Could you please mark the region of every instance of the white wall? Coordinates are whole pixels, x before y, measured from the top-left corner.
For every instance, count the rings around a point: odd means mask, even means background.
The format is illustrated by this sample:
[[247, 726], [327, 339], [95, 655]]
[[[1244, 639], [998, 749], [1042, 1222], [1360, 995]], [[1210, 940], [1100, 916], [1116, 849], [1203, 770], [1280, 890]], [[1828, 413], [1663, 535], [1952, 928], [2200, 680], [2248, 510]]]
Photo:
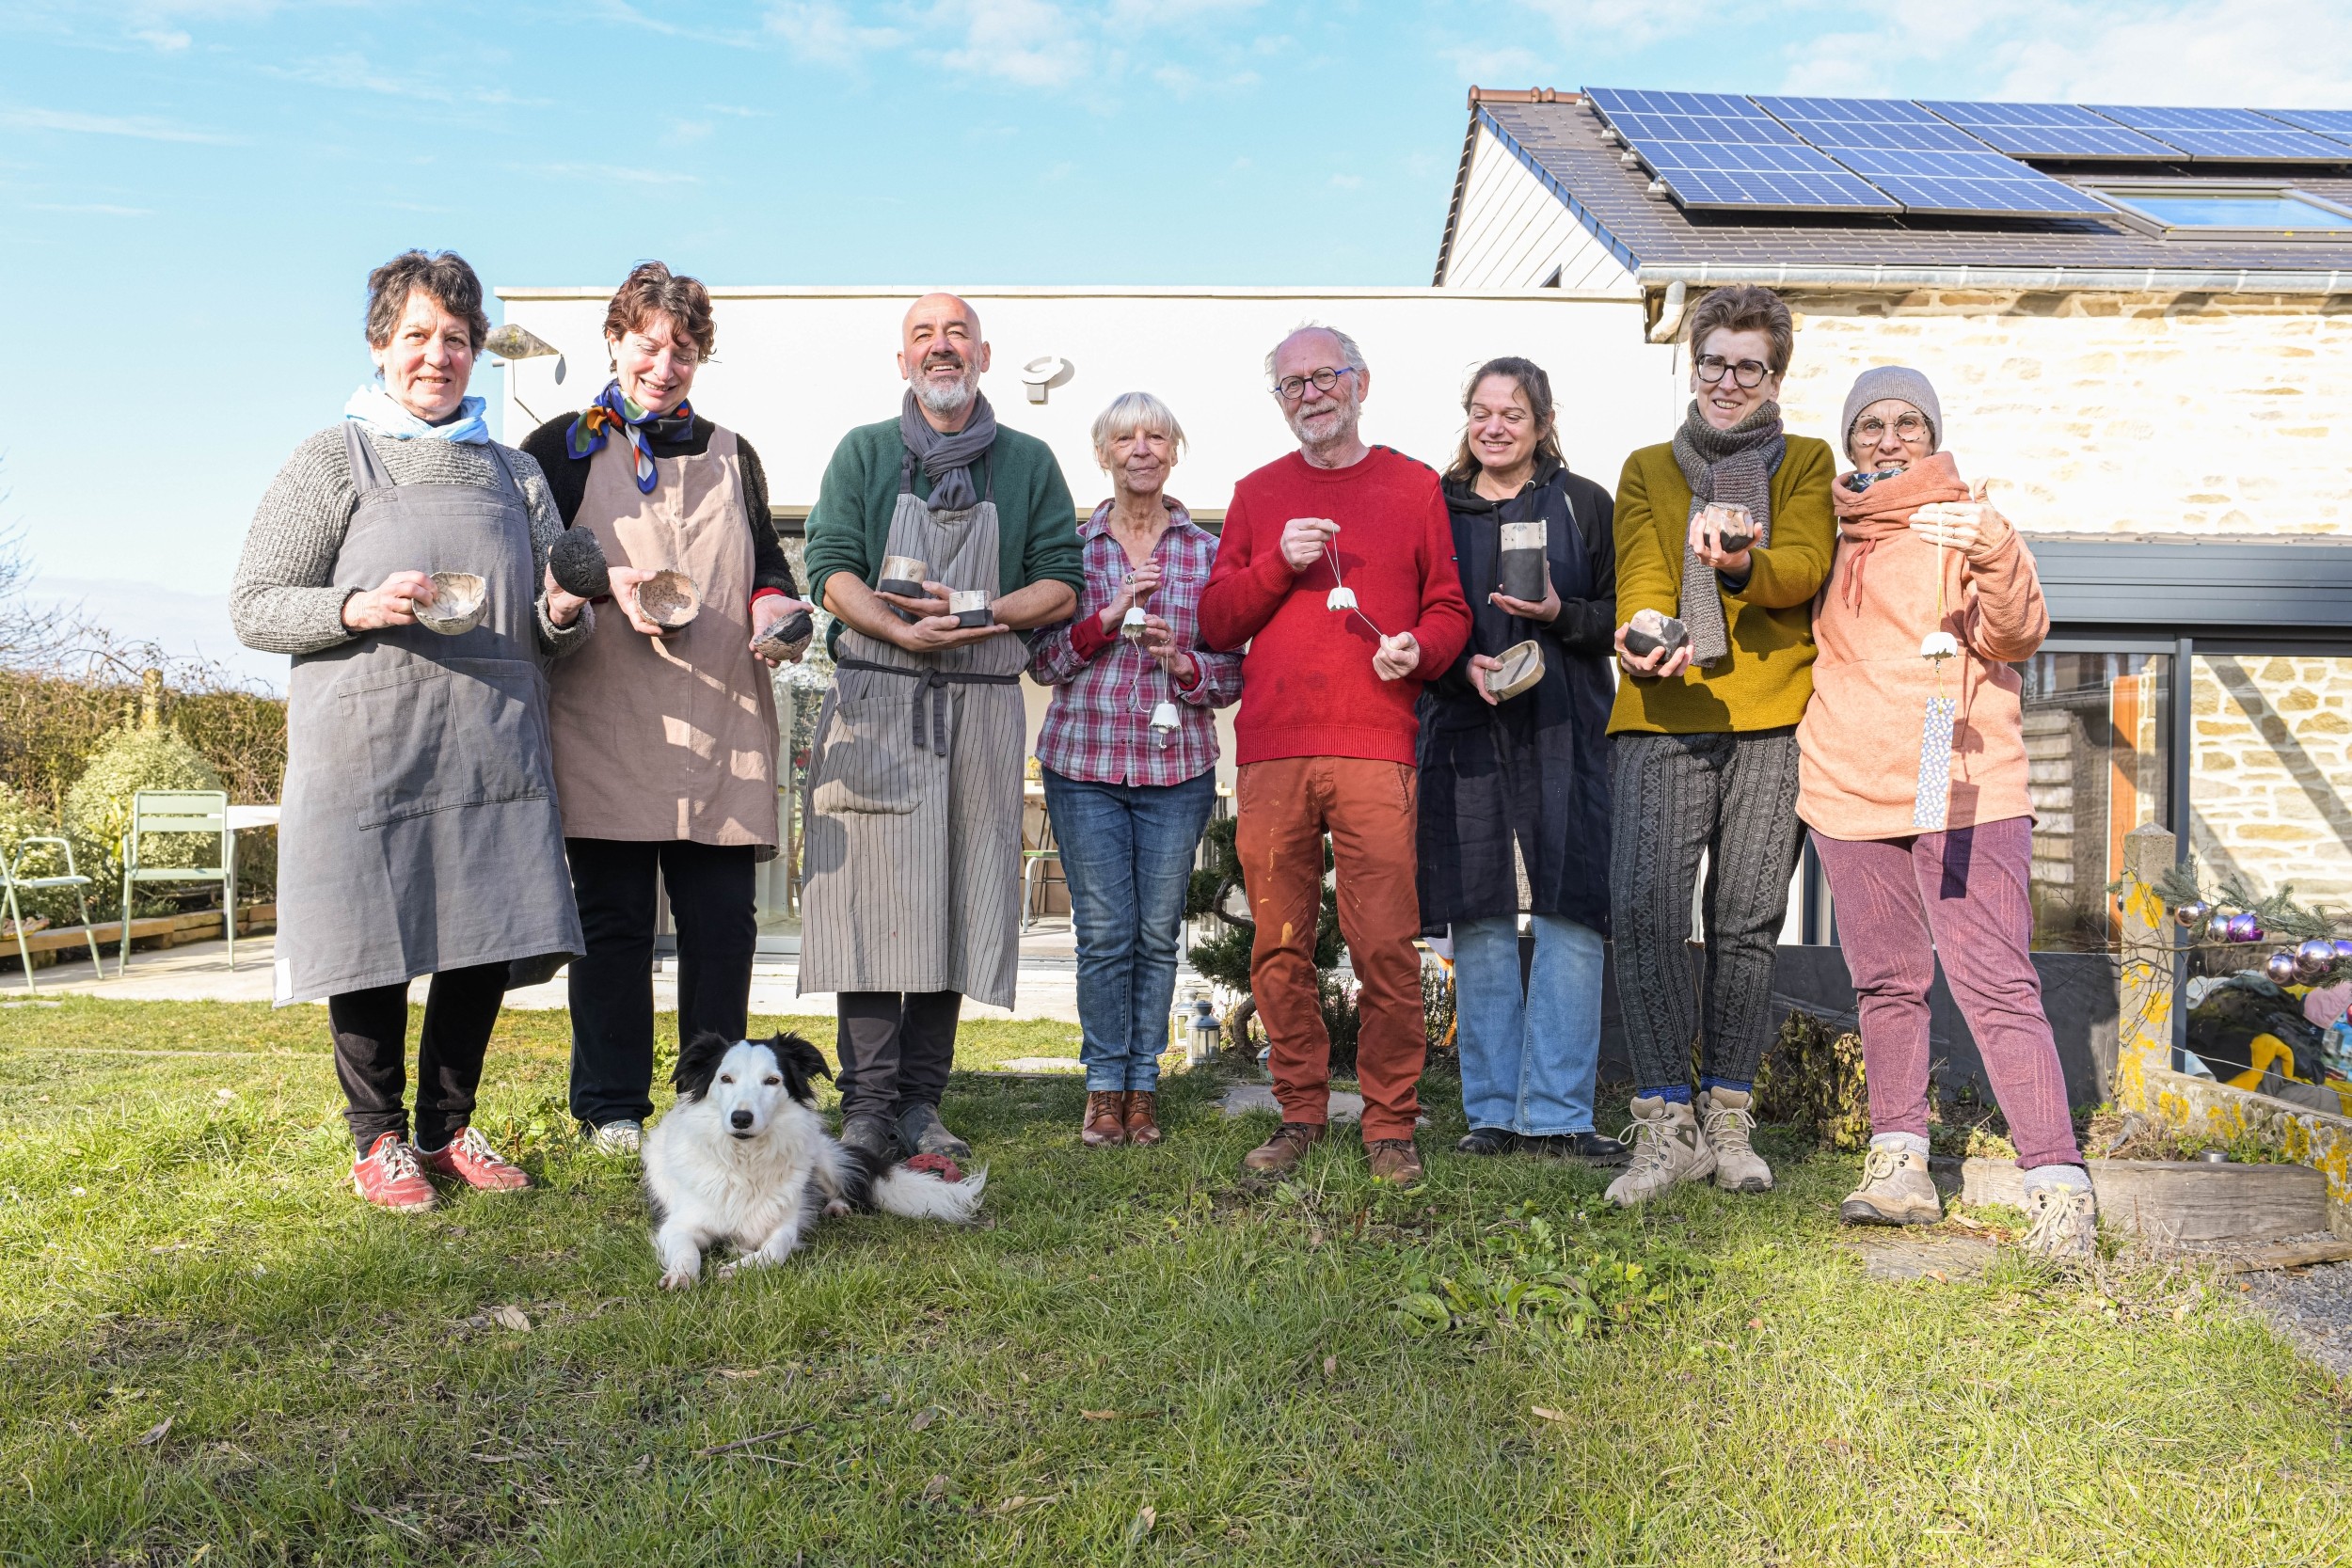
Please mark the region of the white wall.
[[[1235, 480], [1293, 445], [1263, 378], [1263, 356], [1288, 328], [1311, 318], [1343, 327], [1359, 341], [1373, 371], [1365, 435], [1438, 467], [1449, 458], [1459, 435], [1461, 382], [1479, 362], [1502, 353], [1526, 355], [1551, 372], [1570, 465], [1612, 489], [1628, 451], [1668, 437], [1681, 408], [1670, 350], [1645, 343], [1638, 300], [1551, 290], [1500, 293], [1428, 289], [1361, 291], [1114, 289], [969, 289], [994, 357], [983, 385], [1002, 422], [1049, 441], [1082, 508], [1108, 493], [1087, 437], [1094, 415], [1120, 391], [1148, 388], [1167, 401], [1185, 426], [1191, 445], [1169, 491], [1199, 509], [1226, 508]], [[776, 505], [809, 505], [833, 446], [850, 425], [896, 417], [903, 388], [893, 361], [901, 316], [920, 289], [714, 289], [719, 353], [699, 377], [692, 401], [700, 412], [745, 435], [759, 450]], [[501, 289], [505, 315], [563, 351], [570, 372], [558, 388], [550, 357], [519, 362], [505, 376], [507, 438], [517, 439], [541, 419], [580, 408], [609, 378], [600, 330], [608, 289]], [[1072, 360], [1075, 373], [1041, 405], [1025, 403], [1020, 365], [1046, 354]]]
[[1448, 257], [1444, 285], [1452, 289], [1540, 288], [1557, 272], [1562, 289], [1639, 298], [1640, 290], [1632, 272], [1576, 217], [1565, 202], [1483, 123], [1473, 145], [1471, 166]]

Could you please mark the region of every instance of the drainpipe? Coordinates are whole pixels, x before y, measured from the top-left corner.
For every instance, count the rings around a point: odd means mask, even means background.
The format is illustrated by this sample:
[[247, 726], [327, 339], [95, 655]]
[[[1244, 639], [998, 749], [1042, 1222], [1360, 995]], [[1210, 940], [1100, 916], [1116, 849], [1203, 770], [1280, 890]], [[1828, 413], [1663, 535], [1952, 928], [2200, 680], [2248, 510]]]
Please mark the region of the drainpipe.
[[[2191, 784], [2193, 754], [2193, 639], [2182, 636], [2175, 641], [2170, 686], [2169, 812], [2176, 837], [2176, 863], [2188, 862], [2192, 855]], [[2182, 1070], [2188, 1040], [2187, 951], [2185, 944], [2175, 947], [2172, 999], [2172, 1067]]]
[[1654, 343], [1673, 342], [1678, 334], [1686, 307], [1687, 286], [1684, 280], [1677, 278], [1667, 283], [1663, 293], [1659, 320], [1648, 332], [1648, 341]]

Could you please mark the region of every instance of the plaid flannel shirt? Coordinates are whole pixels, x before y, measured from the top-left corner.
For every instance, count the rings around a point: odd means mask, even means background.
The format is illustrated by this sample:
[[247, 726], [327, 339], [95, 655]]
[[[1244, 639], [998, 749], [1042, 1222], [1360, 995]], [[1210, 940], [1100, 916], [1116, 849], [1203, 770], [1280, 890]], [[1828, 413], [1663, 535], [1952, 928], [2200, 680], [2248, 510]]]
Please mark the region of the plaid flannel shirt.
[[[1197, 607], [1216, 555], [1216, 539], [1194, 524], [1180, 503], [1169, 500], [1170, 521], [1153, 553], [1163, 569], [1162, 584], [1144, 608], [1168, 624], [1178, 645], [1190, 653], [1199, 673], [1190, 688], [1183, 687], [1136, 644], [1115, 634], [1092, 658], [1082, 657], [1072, 637], [1075, 620], [1044, 628], [1032, 640], [1029, 673], [1039, 684], [1056, 689], [1036, 748], [1041, 764], [1066, 777], [1089, 782], [1166, 786], [1183, 783], [1214, 767], [1219, 752], [1212, 709], [1234, 703], [1241, 690], [1241, 655], [1210, 651], [1200, 644]], [[1110, 502], [1104, 500], [1079, 529], [1085, 584], [1076, 616], [1094, 617], [1115, 597], [1131, 571], [1124, 548], [1109, 531]], [[1150, 714], [1163, 697], [1174, 699], [1181, 722], [1171, 735], [1152, 730]]]

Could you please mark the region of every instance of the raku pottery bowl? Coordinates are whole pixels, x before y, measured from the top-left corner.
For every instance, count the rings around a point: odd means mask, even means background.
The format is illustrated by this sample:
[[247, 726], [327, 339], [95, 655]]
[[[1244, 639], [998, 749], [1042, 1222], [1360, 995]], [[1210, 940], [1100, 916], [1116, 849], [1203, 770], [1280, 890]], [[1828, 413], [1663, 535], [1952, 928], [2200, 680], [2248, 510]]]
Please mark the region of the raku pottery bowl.
[[1507, 597], [1529, 603], [1539, 603], [1544, 599], [1548, 584], [1547, 531], [1544, 521], [1540, 519], [1502, 523], [1500, 527], [1499, 591]]
[[1509, 647], [1500, 656], [1498, 667], [1488, 672], [1486, 677], [1486, 689], [1498, 702], [1509, 700], [1534, 687], [1546, 673], [1543, 650], [1538, 641], [1530, 639]]
[[987, 626], [993, 623], [993, 611], [988, 592], [979, 590], [954, 590], [948, 594], [949, 613], [954, 616], [961, 627], [970, 628]]
[[461, 572], [437, 572], [431, 575], [436, 595], [432, 604], [413, 606], [417, 621], [440, 635], [454, 636], [470, 630], [479, 624], [486, 608], [486, 584], [481, 576]]
[[1711, 502], [1707, 505], [1704, 515], [1715, 528], [1720, 547], [1727, 553], [1736, 553], [1750, 546], [1755, 542], [1756, 534], [1751, 515], [1746, 506], [1737, 503]]
[[924, 581], [929, 572], [928, 563], [919, 559], [901, 556], [887, 556], [883, 562], [881, 577], [876, 585], [879, 592], [905, 597], [921, 597], [924, 594]]
[[1678, 619], [1646, 610], [1636, 612], [1629, 622], [1625, 634], [1625, 645], [1628, 652], [1637, 658], [1645, 658], [1661, 648], [1669, 654], [1686, 645], [1690, 641], [1688, 629]]
[[638, 587], [637, 595], [639, 607], [647, 618], [665, 631], [675, 631], [691, 623], [699, 612], [700, 603], [699, 592], [692, 579], [680, 572], [664, 568]]
[[767, 658], [790, 659], [805, 649], [813, 632], [813, 619], [810, 611], [803, 609], [772, 624], [755, 640], [754, 650]]

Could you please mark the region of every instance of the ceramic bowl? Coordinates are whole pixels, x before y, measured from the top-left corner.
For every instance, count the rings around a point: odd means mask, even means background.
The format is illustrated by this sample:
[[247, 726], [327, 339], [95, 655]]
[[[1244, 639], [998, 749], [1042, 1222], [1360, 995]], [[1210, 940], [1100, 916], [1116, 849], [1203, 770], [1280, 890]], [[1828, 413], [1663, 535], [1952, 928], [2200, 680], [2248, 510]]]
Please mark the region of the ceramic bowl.
[[636, 590], [639, 607], [648, 619], [667, 632], [680, 629], [695, 619], [700, 608], [699, 591], [692, 579], [681, 572], [666, 569], [658, 572]]
[[430, 577], [437, 594], [432, 604], [415, 606], [414, 612], [419, 623], [442, 635], [457, 636], [478, 626], [487, 607], [486, 581], [478, 575], [460, 572], [436, 572]]

